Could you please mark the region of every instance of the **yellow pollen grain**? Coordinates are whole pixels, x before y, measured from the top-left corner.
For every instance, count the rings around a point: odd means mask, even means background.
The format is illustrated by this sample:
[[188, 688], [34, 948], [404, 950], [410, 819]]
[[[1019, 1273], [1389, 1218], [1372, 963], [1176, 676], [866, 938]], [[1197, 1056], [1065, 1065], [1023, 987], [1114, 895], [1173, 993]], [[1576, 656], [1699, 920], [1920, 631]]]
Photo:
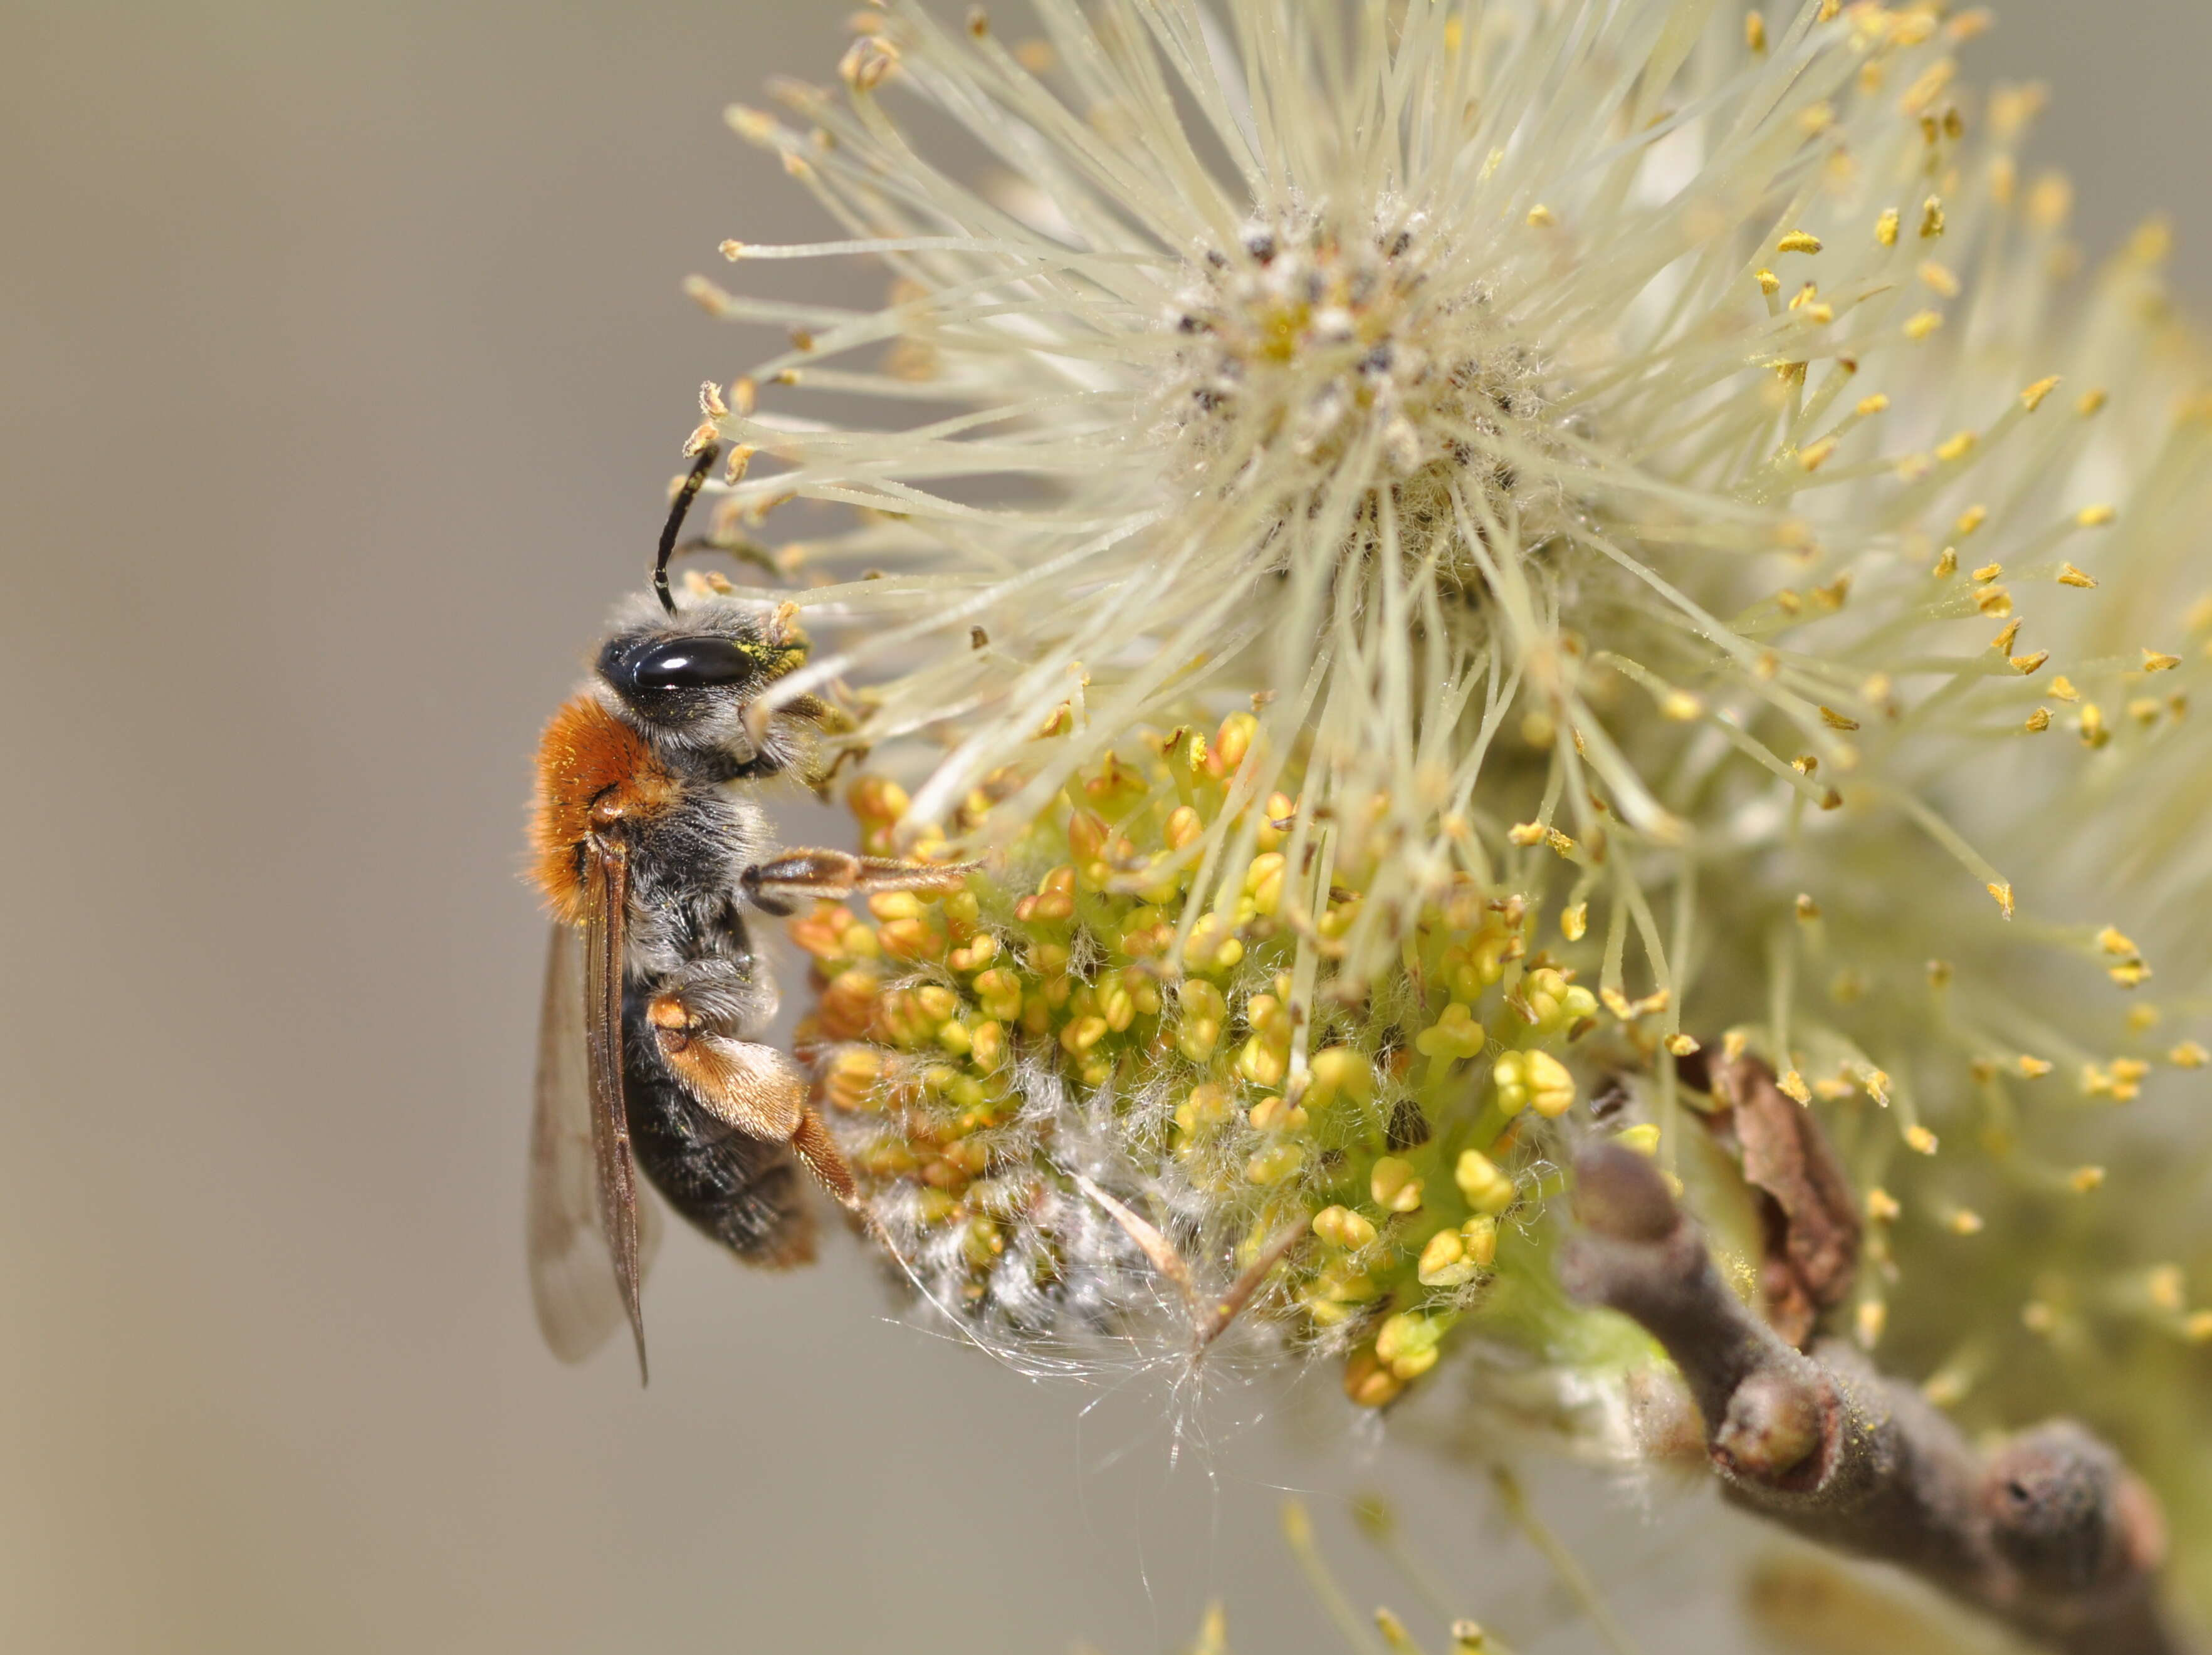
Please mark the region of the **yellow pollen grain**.
[[1929, 309], [1915, 314], [1903, 325], [1906, 338], [1916, 341], [1923, 340], [1942, 327], [1944, 319], [1940, 312]]
[[1777, 241], [1776, 247], [1778, 253], [1795, 253], [1814, 254], [1821, 251], [1823, 244], [1818, 237], [1802, 230], [1796, 230], [1784, 234]]

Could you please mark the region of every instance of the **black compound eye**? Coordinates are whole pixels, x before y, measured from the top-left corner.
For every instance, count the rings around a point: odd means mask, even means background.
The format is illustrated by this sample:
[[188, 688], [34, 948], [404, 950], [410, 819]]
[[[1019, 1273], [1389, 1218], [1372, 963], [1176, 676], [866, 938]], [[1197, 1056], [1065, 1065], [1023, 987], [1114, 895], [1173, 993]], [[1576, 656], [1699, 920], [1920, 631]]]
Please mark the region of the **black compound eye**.
[[665, 640], [645, 646], [626, 658], [617, 669], [623, 688], [635, 692], [700, 688], [732, 684], [757, 677], [762, 665], [757, 656], [726, 639], [710, 636]]

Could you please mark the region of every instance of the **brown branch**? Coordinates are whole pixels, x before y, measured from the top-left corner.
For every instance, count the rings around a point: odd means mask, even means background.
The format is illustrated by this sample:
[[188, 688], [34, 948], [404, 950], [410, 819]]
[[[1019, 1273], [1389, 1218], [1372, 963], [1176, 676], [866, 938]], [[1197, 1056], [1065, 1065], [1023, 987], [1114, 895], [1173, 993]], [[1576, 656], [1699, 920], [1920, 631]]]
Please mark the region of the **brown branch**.
[[1830, 1342], [1801, 1355], [1735, 1297], [1715, 1270], [1704, 1242], [1647, 1158], [1609, 1142], [1585, 1149], [1576, 1161], [1575, 1209], [1584, 1228], [1571, 1240], [1560, 1268], [1570, 1292], [1638, 1321], [1672, 1357], [1704, 1422], [1706, 1453], [1728, 1498], [1819, 1543], [1902, 1567], [2051, 1649], [2072, 1655], [2171, 1655], [2195, 1648], [2161, 1615], [2155, 1590], [2166, 1540], [2155, 1499], [2102, 1441], [2069, 1421], [2042, 1424], [1982, 1453], [1912, 1386], [1876, 1374], [1854, 1350]]

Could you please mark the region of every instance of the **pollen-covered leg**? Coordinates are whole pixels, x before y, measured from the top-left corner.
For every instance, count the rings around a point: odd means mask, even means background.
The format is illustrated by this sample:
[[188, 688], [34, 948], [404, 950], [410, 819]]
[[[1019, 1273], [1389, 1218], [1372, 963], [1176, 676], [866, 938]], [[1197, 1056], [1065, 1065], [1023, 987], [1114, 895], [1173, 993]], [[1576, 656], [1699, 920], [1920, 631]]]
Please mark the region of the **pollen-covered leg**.
[[834, 1197], [848, 1208], [857, 1206], [858, 1196], [852, 1173], [821, 1120], [805, 1104], [806, 1083], [792, 1061], [776, 1048], [716, 1033], [674, 991], [654, 996], [647, 1011], [665, 1066], [694, 1100], [715, 1117], [748, 1137], [787, 1143]]
[[853, 854], [836, 850], [808, 848], [787, 851], [772, 859], [747, 869], [742, 876], [745, 895], [757, 906], [771, 913], [788, 913], [798, 902], [811, 899], [838, 900], [862, 892], [957, 890], [975, 864], [937, 864]]
[[861, 1212], [864, 1207], [852, 1171], [820, 1116], [810, 1108], [805, 1110], [792, 1142], [793, 1150], [833, 1197], [848, 1210]]

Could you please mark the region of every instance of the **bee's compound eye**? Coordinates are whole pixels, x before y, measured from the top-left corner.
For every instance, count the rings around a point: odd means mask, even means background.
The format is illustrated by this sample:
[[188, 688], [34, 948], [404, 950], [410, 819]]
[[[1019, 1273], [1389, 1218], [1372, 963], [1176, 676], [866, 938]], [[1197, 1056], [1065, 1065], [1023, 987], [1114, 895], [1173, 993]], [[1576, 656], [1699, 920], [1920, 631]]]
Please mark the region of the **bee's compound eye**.
[[665, 640], [646, 646], [623, 663], [618, 672], [628, 682], [621, 688], [637, 692], [698, 688], [726, 685], [754, 678], [760, 673], [760, 661], [729, 640], [709, 636]]

